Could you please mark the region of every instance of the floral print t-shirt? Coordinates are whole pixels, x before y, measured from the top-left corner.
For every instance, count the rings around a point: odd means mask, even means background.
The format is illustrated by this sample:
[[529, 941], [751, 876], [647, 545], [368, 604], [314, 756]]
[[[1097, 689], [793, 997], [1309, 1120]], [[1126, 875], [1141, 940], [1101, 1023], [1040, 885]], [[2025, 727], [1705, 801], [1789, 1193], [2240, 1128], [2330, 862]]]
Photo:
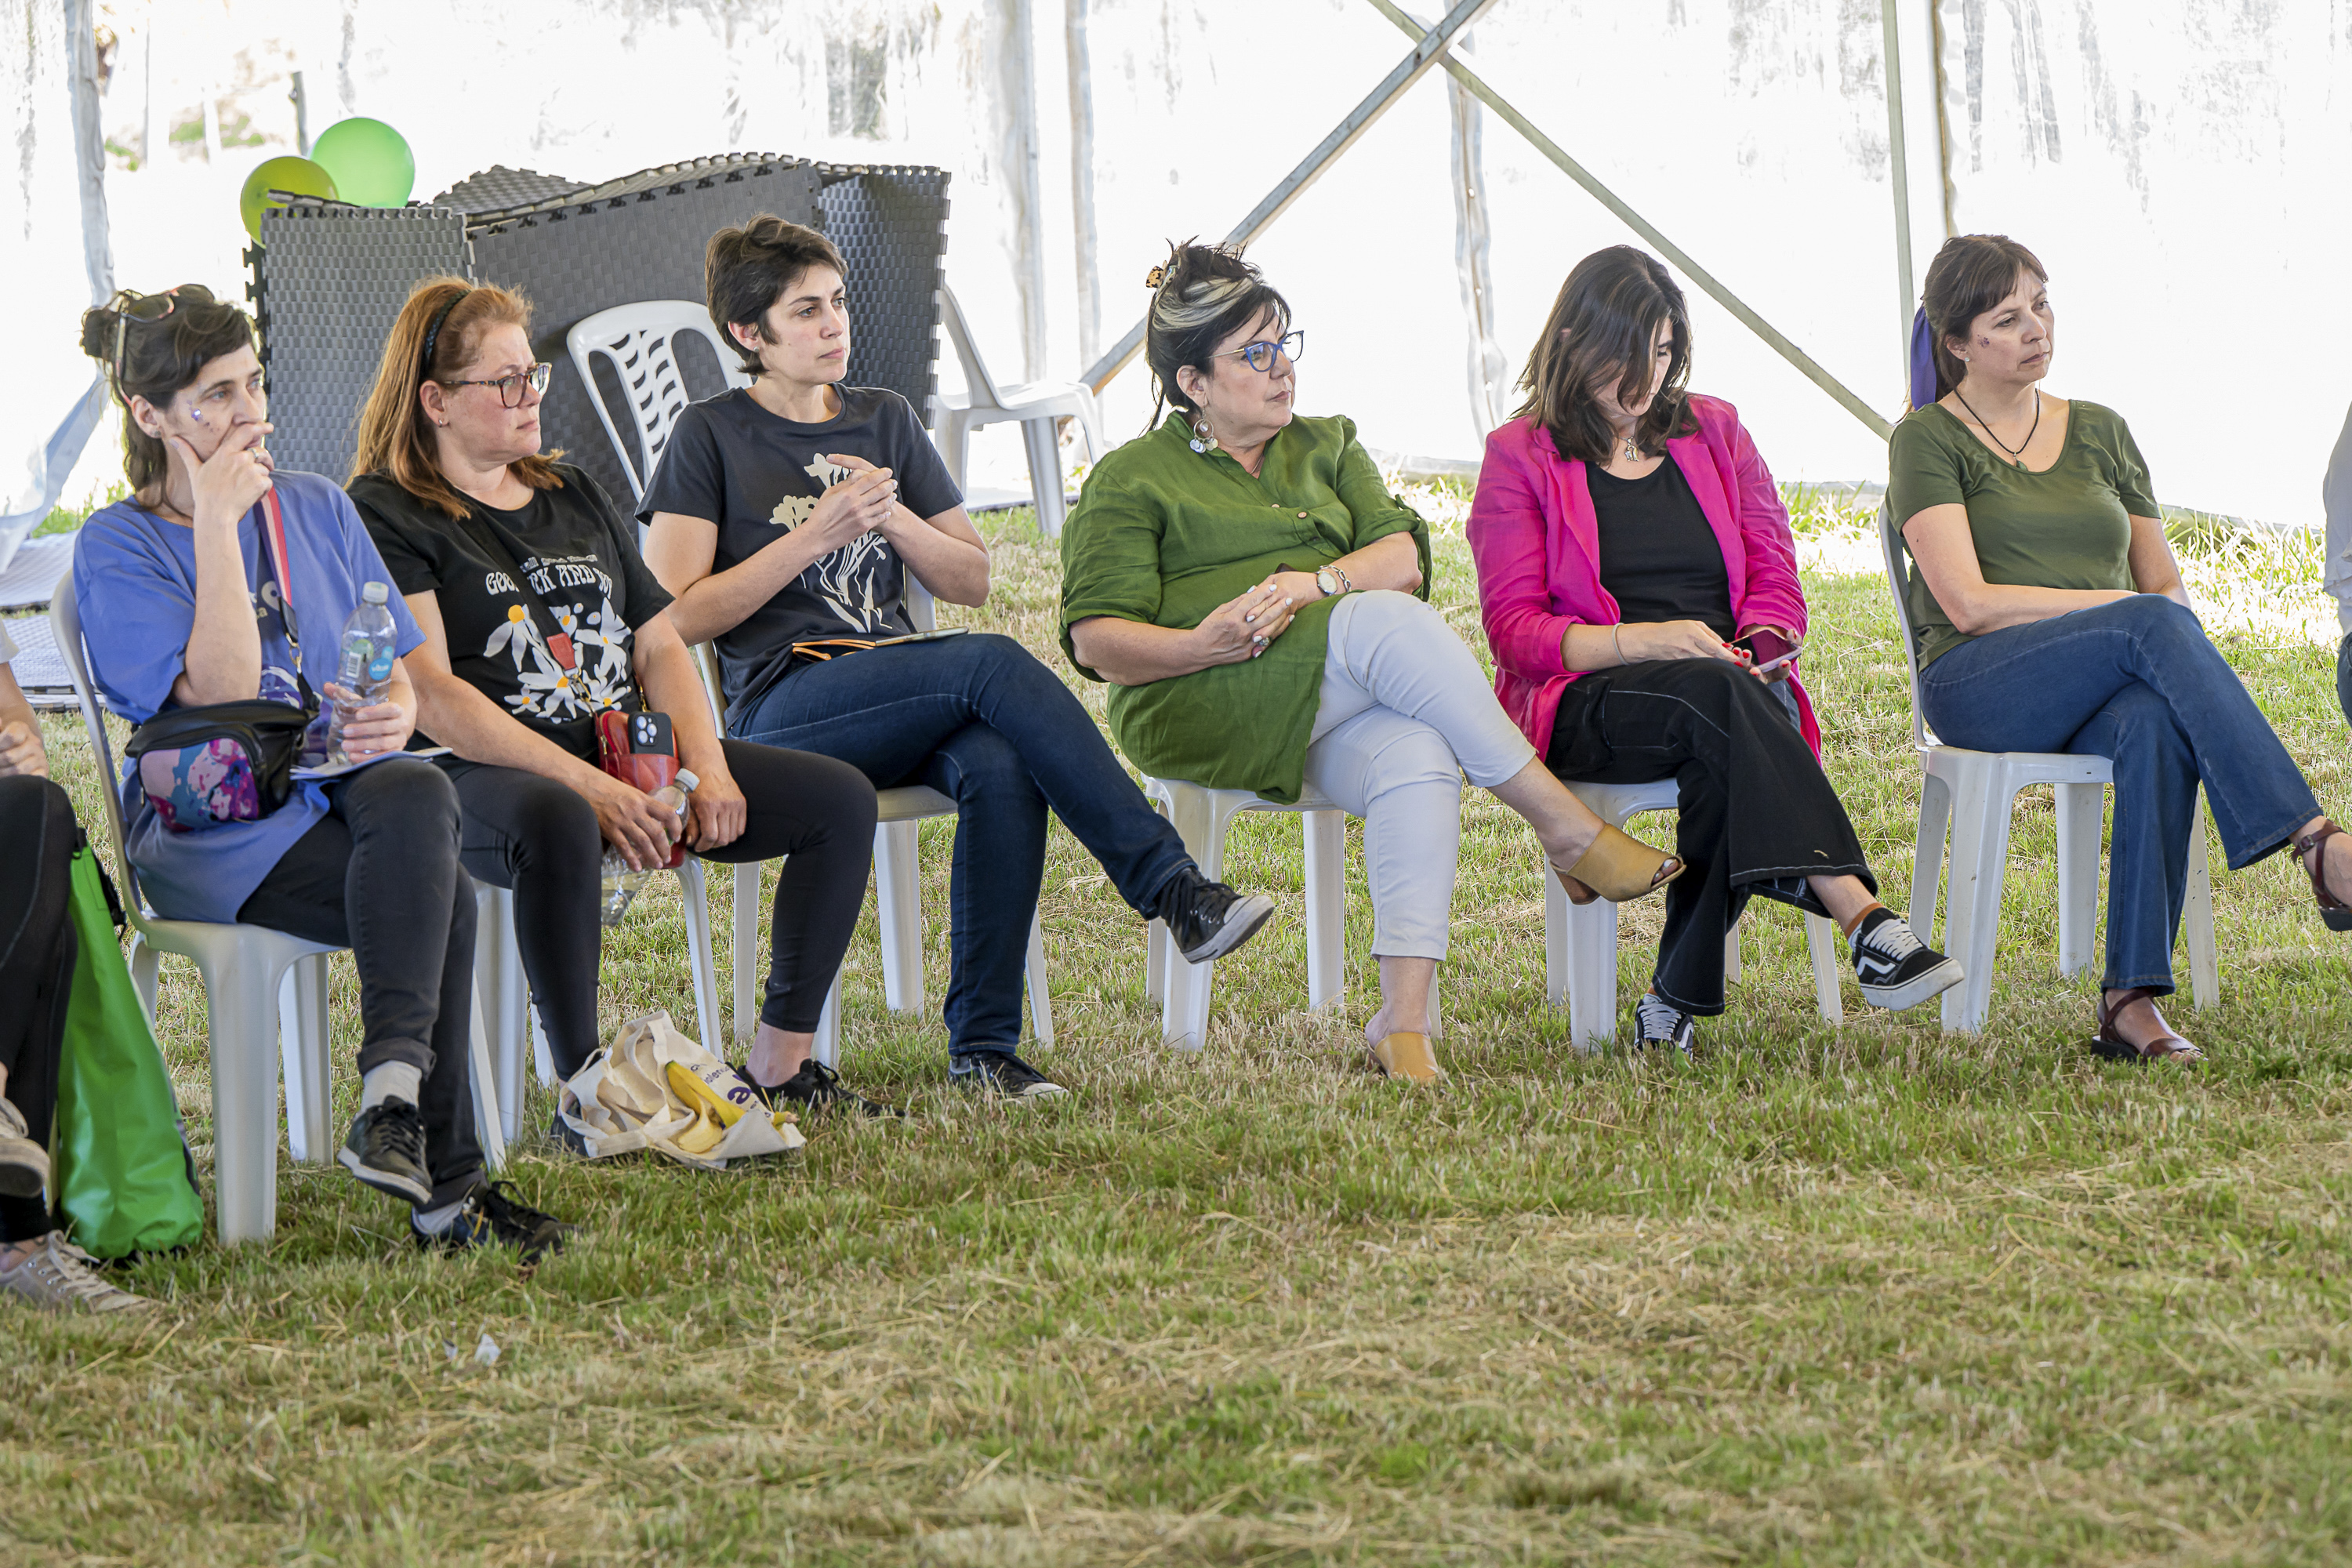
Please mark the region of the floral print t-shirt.
[[[529, 504], [511, 511], [475, 503], [467, 519], [453, 519], [377, 473], [354, 479], [349, 491], [401, 594], [436, 593], [454, 671], [509, 714], [582, 759], [593, 760], [595, 715], [607, 709], [634, 713], [643, 707], [633, 668], [635, 633], [672, 601], [641, 560], [635, 524], [619, 517], [597, 483], [574, 465], [558, 464], [561, 487], [534, 492]], [[520, 573], [547, 613], [535, 615], [514, 574]], [[435, 744], [420, 731], [413, 745]]]

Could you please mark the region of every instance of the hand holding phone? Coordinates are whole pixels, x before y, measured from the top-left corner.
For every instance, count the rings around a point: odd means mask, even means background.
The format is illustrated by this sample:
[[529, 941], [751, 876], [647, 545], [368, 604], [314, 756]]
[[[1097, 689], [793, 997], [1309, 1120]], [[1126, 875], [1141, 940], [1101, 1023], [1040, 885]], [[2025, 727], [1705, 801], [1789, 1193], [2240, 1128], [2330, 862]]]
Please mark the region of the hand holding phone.
[[1770, 628], [1757, 627], [1736, 638], [1730, 646], [1748, 657], [1752, 673], [1775, 682], [1788, 679], [1790, 668], [1800, 649], [1800, 645]]

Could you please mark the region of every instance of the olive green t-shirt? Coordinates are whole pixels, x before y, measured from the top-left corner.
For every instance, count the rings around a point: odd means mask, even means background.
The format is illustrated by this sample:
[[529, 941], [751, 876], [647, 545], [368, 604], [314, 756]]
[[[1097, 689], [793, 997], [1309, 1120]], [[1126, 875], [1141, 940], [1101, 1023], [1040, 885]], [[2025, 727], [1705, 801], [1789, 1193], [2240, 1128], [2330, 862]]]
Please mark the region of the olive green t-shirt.
[[[1297, 417], [1267, 442], [1257, 477], [1223, 452], [1193, 453], [1186, 421], [1173, 412], [1159, 427], [1107, 455], [1091, 474], [1063, 532], [1062, 646], [1088, 679], [1103, 679], [1078, 660], [1068, 627], [1089, 616], [1108, 616], [1174, 629], [1189, 629], [1281, 567], [1310, 572], [1392, 533], [1408, 532], [1415, 539], [1426, 599], [1432, 563], [1426, 524], [1391, 495], [1346, 417]], [[1302, 605], [1289, 627], [1257, 658], [1134, 687], [1113, 687], [1108, 702], [1111, 729], [1127, 758], [1150, 775], [1252, 791], [1288, 805], [1300, 795], [1307, 747], [1319, 701], [1331, 600]]]
[[[2061, 455], [2050, 468], [2035, 473], [1996, 455], [1940, 404], [1913, 411], [1896, 426], [1891, 440], [1888, 504], [1898, 526], [1931, 506], [1963, 504], [1985, 583], [2065, 589], [2134, 589], [2129, 565], [2132, 516], [2159, 517], [2144, 462], [2123, 418], [2102, 405], [2073, 401]], [[1908, 574], [1907, 598], [1920, 668], [1966, 641], [1927, 588], [1915, 561]]]

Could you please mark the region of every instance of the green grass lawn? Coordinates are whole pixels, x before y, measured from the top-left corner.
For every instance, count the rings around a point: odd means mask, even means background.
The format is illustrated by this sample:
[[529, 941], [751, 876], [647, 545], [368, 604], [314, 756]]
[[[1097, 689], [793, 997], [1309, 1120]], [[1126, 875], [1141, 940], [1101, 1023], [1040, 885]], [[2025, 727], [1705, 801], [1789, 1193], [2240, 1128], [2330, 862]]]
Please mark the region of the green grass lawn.
[[[2088, 1053], [2093, 984], [2055, 973], [2053, 813], [2045, 791], [2018, 803], [1993, 1021], [1981, 1037], [1944, 1037], [1933, 1013], [1818, 1019], [1794, 912], [1759, 906], [1732, 1005], [1683, 1070], [1573, 1055], [1543, 993], [1540, 862], [1532, 837], [1483, 794], [1468, 797], [1440, 1093], [1401, 1092], [1364, 1066], [1370, 916], [1357, 868], [1345, 1008], [1306, 1014], [1297, 826], [1283, 816], [1240, 821], [1228, 875], [1277, 895], [1278, 922], [1221, 973], [1208, 1049], [1171, 1052], [1143, 996], [1143, 931], [1067, 834], [1055, 832], [1045, 906], [1064, 1103], [1013, 1110], [950, 1094], [937, 1018], [885, 1011], [871, 911], [849, 959], [844, 1063], [856, 1083], [915, 1111], [902, 1125], [818, 1126], [799, 1161], [716, 1178], [657, 1164], [578, 1165], [528, 1134], [509, 1173], [533, 1201], [583, 1224], [574, 1248], [524, 1278], [509, 1259], [418, 1257], [395, 1208], [332, 1169], [282, 1166], [276, 1243], [142, 1262], [123, 1281], [167, 1304], [140, 1326], [0, 1312], [0, 1563], [846, 1563], [983, 1564], [1256, 1563], [2343, 1563], [2352, 1552], [2346, 954], [2282, 859], [2214, 879], [2224, 990], [2218, 1007], [2171, 1016], [2210, 1055], [2194, 1077], [2098, 1063]], [[1905, 902], [1918, 784], [1895, 631], [1868, 532], [1831, 498], [1800, 505], [1814, 622], [1806, 664], [1838, 783], [1893, 903]], [[2184, 526], [2192, 583], [2215, 630], [2332, 809], [2352, 810], [2315, 549]], [[656, 1006], [692, 1013], [675, 892], [654, 895], [606, 952], [606, 1023]], [[1021, 512], [991, 519], [998, 588], [973, 624], [1013, 631], [1053, 660], [1057, 562]], [[166, 960], [159, 1030], [202, 1164], [211, 1152], [201, 994], [187, 965]], [[1480, 638], [1458, 491], [1417, 494], [1439, 526], [1437, 598], [1467, 639]], [[947, 829], [923, 830], [929, 994], [944, 992]], [[88, 824], [102, 820], [79, 724], [53, 716], [47, 740]], [[1639, 994], [1659, 919], [1654, 902], [1627, 911], [1620, 995]], [[339, 1121], [353, 1108], [354, 984], [338, 969]]]

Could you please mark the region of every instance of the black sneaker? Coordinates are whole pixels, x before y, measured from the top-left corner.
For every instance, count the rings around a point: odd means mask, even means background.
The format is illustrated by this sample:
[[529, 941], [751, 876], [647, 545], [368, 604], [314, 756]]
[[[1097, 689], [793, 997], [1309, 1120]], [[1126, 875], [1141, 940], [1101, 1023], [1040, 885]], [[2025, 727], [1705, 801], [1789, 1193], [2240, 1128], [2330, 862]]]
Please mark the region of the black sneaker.
[[1651, 993], [1645, 993], [1637, 1005], [1635, 1049], [1645, 1056], [1654, 1051], [1663, 1055], [1668, 1051], [1682, 1060], [1689, 1059], [1696, 1020]]
[[355, 1117], [338, 1159], [362, 1184], [417, 1205], [430, 1202], [433, 1184], [425, 1163], [425, 1142], [417, 1106], [404, 1100], [384, 1100]]
[[1883, 1008], [1901, 1011], [1941, 994], [1965, 978], [1959, 962], [1925, 945], [1900, 917], [1882, 906], [1867, 911], [1849, 940], [1855, 973], [1866, 1003]]
[[457, 1251], [491, 1246], [514, 1247], [523, 1264], [533, 1264], [550, 1253], [560, 1251], [569, 1226], [508, 1195], [513, 1191], [507, 1183], [491, 1181], [470, 1195], [447, 1229], [436, 1235], [417, 1230], [412, 1216], [412, 1234], [421, 1248]]
[[835, 1071], [811, 1057], [784, 1082], [772, 1086], [760, 1085], [744, 1068], [735, 1069], [744, 1083], [772, 1110], [792, 1110], [805, 1116], [840, 1109], [853, 1109], [870, 1118], [902, 1117], [904, 1113], [893, 1107], [867, 1099], [842, 1085]]
[[551, 1118], [549, 1135], [555, 1144], [566, 1153], [584, 1160], [591, 1157], [584, 1137], [570, 1126], [559, 1112]]
[[978, 1050], [950, 1054], [950, 1082], [971, 1090], [990, 1092], [1016, 1100], [1042, 1100], [1066, 1096], [1068, 1092], [1064, 1087], [1044, 1076], [1012, 1051]]
[[1207, 879], [1190, 864], [1172, 876], [1160, 895], [1154, 915], [1166, 922], [1181, 955], [1188, 963], [1198, 963], [1220, 958], [1239, 948], [1265, 924], [1274, 911], [1274, 901], [1265, 894], [1242, 895], [1225, 884]]

